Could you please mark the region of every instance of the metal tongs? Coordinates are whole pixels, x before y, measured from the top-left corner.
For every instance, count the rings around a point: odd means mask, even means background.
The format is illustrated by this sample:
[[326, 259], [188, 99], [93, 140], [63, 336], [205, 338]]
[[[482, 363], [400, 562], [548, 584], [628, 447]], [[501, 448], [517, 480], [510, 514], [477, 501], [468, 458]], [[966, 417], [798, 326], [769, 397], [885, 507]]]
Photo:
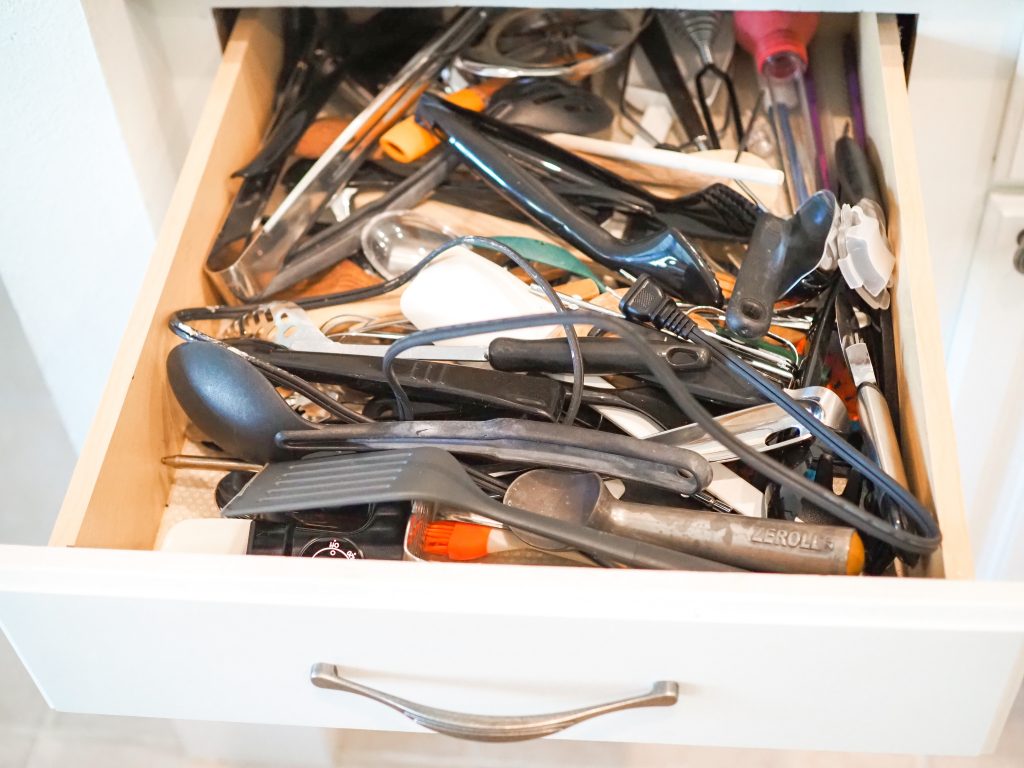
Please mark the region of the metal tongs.
[[880, 467], [895, 480], [905, 487], [907, 483], [905, 472], [893, 423], [886, 400], [879, 387], [866, 340], [860, 330], [869, 323], [865, 315], [853, 306], [847, 293], [841, 291], [836, 300], [836, 319], [842, 350], [857, 390], [859, 413], [861, 425], [870, 444], [870, 449]]
[[334, 196], [354, 175], [383, 133], [402, 117], [451, 58], [477, 35], [487, 21], [486, 9], [469, 9], [460, 13], [448, 27], [423, 47], [350, 123], [293, 189], [261, 228], [255, 234], [234, 262], [221, 268], [221, 282], [235, 299], [245, 302], [257, 300], [281, 267], [288, 253], [309, 229]]
[[[847, 291], [841, 291], [836, 300], [836, 319], [842, 350], [857, 390], [859, 420], [866, 439], [866, 451], [878, 464], [882, 470], [904, 488], [908, 487], [906, 474], [891, 414], [885, 397], [879, 386], [866, 341], [860, 330], [870, 323], [868, 318], [852, 304]], [[882, 499], [881, 505], [895, 528], [906, 528], [907, 524], [899, 509], [894, 505]]]

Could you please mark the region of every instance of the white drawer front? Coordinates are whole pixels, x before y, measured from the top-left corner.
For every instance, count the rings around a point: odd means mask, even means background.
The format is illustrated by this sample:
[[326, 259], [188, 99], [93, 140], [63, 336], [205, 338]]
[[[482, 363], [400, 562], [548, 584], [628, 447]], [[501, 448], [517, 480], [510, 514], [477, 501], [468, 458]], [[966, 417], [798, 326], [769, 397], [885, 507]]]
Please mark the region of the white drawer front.
[[333, 662], [355, 681], [428, 705], [487, 714], [530, 714], [563, 710], [642, 693], [656, 680], [675, 680], [682, 689], [677, 706], [613, 713], [568, 729], [566, 739], [832, 750], [967, 754], [991, 747], [1017, 690], [1024, 653], [1024, 586], [919, 580], [889, 581], [845, 578], [590, 571], [372, 562], [328, 563], [307, 560], [89, 551], [6, 548], [0, 568], [0, 616], [13, 642], [52, 706], [62, 710], [124, 715], [393, 730], [418, 729], [401, 715], [355, 695], [314, 688], [308, 674], [314, 662]]

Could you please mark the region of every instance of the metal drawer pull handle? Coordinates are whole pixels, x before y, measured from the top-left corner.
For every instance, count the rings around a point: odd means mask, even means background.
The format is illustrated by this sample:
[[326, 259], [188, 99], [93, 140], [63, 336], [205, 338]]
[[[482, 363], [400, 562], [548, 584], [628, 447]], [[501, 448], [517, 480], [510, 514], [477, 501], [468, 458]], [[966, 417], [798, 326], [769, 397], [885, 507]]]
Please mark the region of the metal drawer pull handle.
[[671, 681], [657, 681], [649, 692], [638, 696], [558, 713], [522, 716], [492, 716], [457, 712], [421, 705], [360, 684], [340, 676], [336, 665], [317, 663], [311, 668], [311, 682], [317, 687], [344, 691], [366, 697], [391, 707], [423, 727], [458, 738], [490, 742], [506, 742], [527, 740], [550, 735], [582, 721], [610, 712], [639, 707], [672, 706], [678, 701], [679, 685]]

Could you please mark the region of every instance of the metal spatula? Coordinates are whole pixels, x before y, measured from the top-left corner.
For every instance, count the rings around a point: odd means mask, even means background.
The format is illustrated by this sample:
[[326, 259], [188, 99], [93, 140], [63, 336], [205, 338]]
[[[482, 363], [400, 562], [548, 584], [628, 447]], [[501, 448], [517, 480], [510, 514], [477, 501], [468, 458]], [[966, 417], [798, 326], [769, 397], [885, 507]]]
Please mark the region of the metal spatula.
[[586, 553], [638, 568], [689, 570], [736, 570], [720, 563], [527, 511], [504, 505], [490, 498], [477, 488], [456, 460], [446, 450], [425, 448], [309, 458], [305, 460], [268, 464], [222, 511], [226, 517], [239, 518], [379, 502], [432, 501], [480, 514], [503, 524], [566, 544]]

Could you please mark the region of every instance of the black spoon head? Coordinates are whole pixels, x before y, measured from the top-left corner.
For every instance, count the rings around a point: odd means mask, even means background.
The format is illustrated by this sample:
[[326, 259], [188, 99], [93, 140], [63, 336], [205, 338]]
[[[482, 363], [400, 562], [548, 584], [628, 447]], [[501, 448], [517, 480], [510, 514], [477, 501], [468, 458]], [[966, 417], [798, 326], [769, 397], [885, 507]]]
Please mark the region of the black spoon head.
[[190, 342], [173, 348], [167, 359], [168, 379], [172, 390], [181, 407], [196, 426], [227, 453], [237, 458], [253, 462], [264, 463], [291, 455], [289, 451], [275, 446], [274, 437], [279, 431], [316, 428], [292, 411], [258, 370], [239, 355], [224, 347], [212, 343]]

